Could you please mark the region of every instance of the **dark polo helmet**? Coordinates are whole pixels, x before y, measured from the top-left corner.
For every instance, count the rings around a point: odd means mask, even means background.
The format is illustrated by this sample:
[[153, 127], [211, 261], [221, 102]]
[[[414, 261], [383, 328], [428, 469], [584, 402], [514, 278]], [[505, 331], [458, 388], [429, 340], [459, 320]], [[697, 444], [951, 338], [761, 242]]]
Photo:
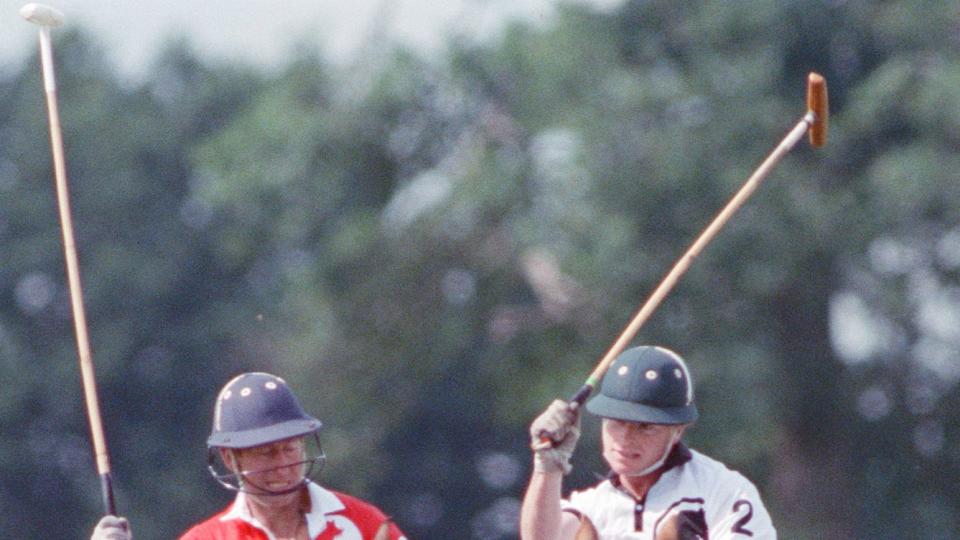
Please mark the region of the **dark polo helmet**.
[[587, 403], [586, 408], [589, 412], [602, 417], [634, 422], [661, 424], [686, 424], [694, 422], [699, 416], [694, 402], [692, 381], [684, 360], [677, 354], [665, 348], [654, 346], [640, 346], [623, 351], [610, 366], [603, 378], [599, 394]]
[[218, 395], [215, 406], [212, 432], [207, 442], [209, 447], [234, 448], [249, 448], [317, 432], [322, 426], [320, 421], [305, 413], [287, 384], [282, 378], [266, 373], [252, 372], [239, 375], [227, 383]]

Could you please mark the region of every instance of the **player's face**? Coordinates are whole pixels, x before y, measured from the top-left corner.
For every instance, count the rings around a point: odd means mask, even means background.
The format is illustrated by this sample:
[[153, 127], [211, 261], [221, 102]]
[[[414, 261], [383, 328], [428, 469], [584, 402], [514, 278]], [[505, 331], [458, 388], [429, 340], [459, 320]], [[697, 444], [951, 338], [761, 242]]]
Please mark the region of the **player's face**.
[[303, 437], [296, 437], [256, 447], [233, 451], [237, 466], [243, 473], [245, 481], [245, 489], [254, 494], [258, 492], [281, 492], [291, 488], [302, 482], [305, 471], [305, 445]]
[[640, 423], [604, 418], [602, 424], [603, 456], [615, 473], [628, 476], [644, 470], [658, 461], [664, 454], [678, 429], [683, 429], [682, 426]]

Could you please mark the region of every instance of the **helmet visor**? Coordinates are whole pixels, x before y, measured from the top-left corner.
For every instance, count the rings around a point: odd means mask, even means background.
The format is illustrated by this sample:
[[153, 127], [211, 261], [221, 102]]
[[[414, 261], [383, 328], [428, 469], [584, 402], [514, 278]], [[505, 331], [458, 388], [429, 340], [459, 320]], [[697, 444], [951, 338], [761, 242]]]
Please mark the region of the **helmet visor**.
[[596, 396], [587, 403], [586, 409], [597, 416], [633, 422], [638, 422], [656, 424], [688, 424], [694, 422], [698, 416], [698, 411], [694, 404], [676, 407], [657, 407], [611, 397], [601, 394]]

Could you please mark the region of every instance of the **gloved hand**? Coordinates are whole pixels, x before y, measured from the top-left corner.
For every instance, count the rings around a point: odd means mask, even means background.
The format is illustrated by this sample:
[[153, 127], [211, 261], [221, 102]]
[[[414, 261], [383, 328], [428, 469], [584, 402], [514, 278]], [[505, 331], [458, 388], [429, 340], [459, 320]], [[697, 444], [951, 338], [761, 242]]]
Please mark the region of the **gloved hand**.
[[559, 399], [553, 401], [547, 409], [536, 418], [530, 426], [531, 446], [534, 452], [534, 470], [538, 472], [553, 472], [560, 471], [567, 475], [571, 469], [570, 459], [580, 435], [580, 413], [577, 407]]
[[90, 540], [132, 540], [133, 538], [129, 524], [126, 518], [109, 515], [102, 517], [94, 530]]

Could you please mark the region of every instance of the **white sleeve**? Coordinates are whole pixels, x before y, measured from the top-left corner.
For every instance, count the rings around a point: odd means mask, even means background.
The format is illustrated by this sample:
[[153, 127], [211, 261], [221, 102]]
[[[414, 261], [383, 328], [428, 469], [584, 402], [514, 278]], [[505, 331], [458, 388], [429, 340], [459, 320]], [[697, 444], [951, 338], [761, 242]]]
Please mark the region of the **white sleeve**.
[[584, 491], [573, 491], [565, 498], [561, 499], [561, 510], [564, 512], [571, 513], [578, 516], [582, 515], [585, 511], [583, 505], [591, 499], [589, 495], [589, 490], [587, 490], [588, 495], [584, 496]]

